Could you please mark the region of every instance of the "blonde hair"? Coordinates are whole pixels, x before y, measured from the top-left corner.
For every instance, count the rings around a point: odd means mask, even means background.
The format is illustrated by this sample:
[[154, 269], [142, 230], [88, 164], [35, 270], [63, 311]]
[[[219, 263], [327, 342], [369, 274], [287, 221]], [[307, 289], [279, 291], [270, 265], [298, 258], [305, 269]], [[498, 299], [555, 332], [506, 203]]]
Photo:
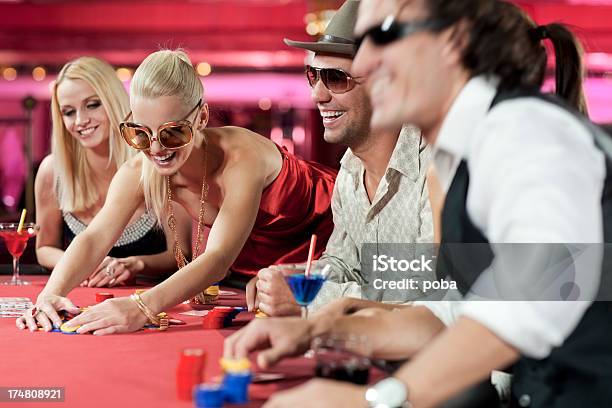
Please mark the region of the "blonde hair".
[[[164, 96], [176, 96], [184, 103], [185, 107], [192, 108], [203, 98], [203, 86], [186, 53], [181, 50], [162, 50], [151, 54], [142, 62], [135, 72], [131, 83], [130, 92], [132, 97], [137, 96], [145, 98], [156, 98]], [[141, 181], [147, 208], [153, 211], [159, 222], [166, 213], [167, 201], [165, 179], [157, 172], [152, 164], [143, 155], [141, 175]]]
[[86, 150], [66, 129], [57, 96], [57, 88], [65, 79], [76, 80], [82, 80], [89, 84], [100, 99], [109, 120], [110, 132], [108, 139], [109, 151], [108, 166], [114, 164], [116, 170], [133, 155], [132, 151], [122, 140], [119, 133], [119, 123], [129, 111], [129, 99], [126, 91], [111, 65], [94, 57], [82, 57], [66, 63], [59, 73], [53, 87], [51, 100], [52, 122], [52, 152], [54, 159], [54, 173], [56, 181], [56, 191], [59, 208], [68, 212], [73, 212], [85, 210], [96, 204], [100, 197], [100, 193], [94, 188], [92, 171], [86, 157]]

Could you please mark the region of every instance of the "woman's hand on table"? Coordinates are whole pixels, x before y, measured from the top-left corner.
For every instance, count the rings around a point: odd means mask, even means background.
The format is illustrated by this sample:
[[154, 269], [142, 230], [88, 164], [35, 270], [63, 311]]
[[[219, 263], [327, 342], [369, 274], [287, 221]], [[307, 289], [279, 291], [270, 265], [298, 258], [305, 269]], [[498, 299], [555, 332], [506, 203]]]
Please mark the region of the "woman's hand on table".
[[100, 264], [87, 280], [81, 283], [81, 286], [92, 287], [111, 287], [128, 282], [128, 281], [136, 276], [136, 274], [144, 269], [144, 262], [139, 258], [134, 256], [123, 258], [115, 258], [107, 256]]
[[63, 310], [71, 313], [78, 314], [80, 309], [73, 304], [68, 298], [55, 295], [50, 295], [41, 293], [38, 298], [34, 307], [28, 310], [20, 317], [16, 321], [16, 326], [20, 329], [24, 329], [27, 327], [30, 331], [34, 331], [38, 330], [38, 322], [45, 331], [50, 331], [54, 326], [58, 328], [62, 325], [62, 320], [57, 312]]
[[148, 321], [147, 317], [141, 312], [136, 303], [127, 297], [121, 297], [107, 300], [90, 308], [73, 319], [69, 321], [69, 326], [73, 327], [80, 326], [77, 330], [79, 334], [91, 332], [95, 335], [102, 335], [118, 333], [134, 332], [142, 328]]
[[277, 408], [286, 407], [299, 408], [303, 407], [314, 408], [360, 407], [366, 406], [365, 393], [367, 388], [344, 382], [340, 382], [324, 379], [313, 379], [304, 384], [289, 390], [275, 393], [263, 406], [265, 408]]
[[224, 343], [224, 358], [246, 358], [250, 352], [261, 350], [257, 358], [258, 365], [262, 368], [271, 367], [283, 358], [303, 354], [309, 348], [314, 326], [314, 322], [298, 318], [263, 318], [254, 320], [246, 326], [226, 339]]

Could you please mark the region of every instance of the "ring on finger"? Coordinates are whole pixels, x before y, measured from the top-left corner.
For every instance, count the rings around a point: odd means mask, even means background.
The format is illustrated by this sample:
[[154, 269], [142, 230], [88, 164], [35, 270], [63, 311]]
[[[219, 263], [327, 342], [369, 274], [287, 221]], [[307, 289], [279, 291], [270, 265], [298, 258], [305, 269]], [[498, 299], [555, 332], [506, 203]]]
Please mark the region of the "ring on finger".
[[109, 266], [106, 267], [105, 272], [106, 275], [111, 278], [114, 278], [115, 274], [114, 268], [109, 265]]

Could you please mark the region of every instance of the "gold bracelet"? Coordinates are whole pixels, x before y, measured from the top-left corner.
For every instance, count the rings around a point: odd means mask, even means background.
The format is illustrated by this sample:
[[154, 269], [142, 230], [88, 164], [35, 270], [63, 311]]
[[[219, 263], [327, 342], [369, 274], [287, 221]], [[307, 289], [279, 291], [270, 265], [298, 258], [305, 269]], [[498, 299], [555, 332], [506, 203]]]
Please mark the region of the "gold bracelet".
[[147, 307], [142, 300], [139, 294], [133, 293], [135, 294], [130, 295], [130, 299], [135, 302], [142, 313], [148, 318], [151, 323], [160, 326], [160, 319], [154, 315], [150, 308]]

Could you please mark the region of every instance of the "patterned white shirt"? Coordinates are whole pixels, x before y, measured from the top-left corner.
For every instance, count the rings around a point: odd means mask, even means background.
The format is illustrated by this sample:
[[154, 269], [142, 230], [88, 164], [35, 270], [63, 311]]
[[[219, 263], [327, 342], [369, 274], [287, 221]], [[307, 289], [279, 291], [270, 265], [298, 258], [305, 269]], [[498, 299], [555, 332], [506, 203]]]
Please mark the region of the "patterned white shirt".
[[[332, 203], [334, 230], [329, 240], [324, 254], [321, 259], [332, 265], [332, 271], [328, 280], [313, 303], [314, 310], [337, 298], [347, 296], [361, 298], [361, 285], [366, 282], [361, 272], [361, 259], [362, 245], [370, 243], [433, 243], [433, 221], [426, 184], [426, 174], [430, 159], [430, 151], [417, 128], [405, 125], [399, 136], [385, 173], [379, 184], [373, 200], [370, 202], [363, 182], [365, 169], [360, 159], [348, 149], [341, 161], [341, 167], [336, 180]], [[419, 292], [413, 292], [414, 296], [418, 297]]]

